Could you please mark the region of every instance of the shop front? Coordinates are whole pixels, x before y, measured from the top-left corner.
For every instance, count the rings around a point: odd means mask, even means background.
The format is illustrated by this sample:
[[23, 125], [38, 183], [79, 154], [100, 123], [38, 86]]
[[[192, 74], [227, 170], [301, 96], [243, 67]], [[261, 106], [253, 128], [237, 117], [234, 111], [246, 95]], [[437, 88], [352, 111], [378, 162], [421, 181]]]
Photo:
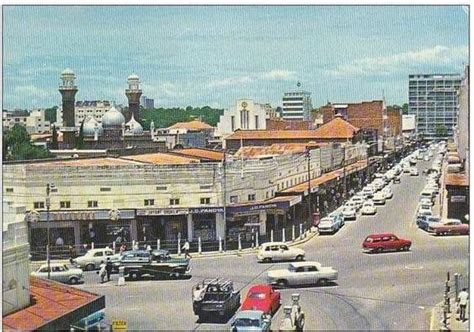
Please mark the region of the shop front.
[[183, 209], [157, 208], [155, 209], [145, 209], [137, 210], [136, 214], [137, 216], [137, 237], [138, 241], [144, 241], [146, 242], [155, 241], [159, 239], [163, 241], [176, 241], [179, 237], [183, 239], [187, 238], [188, 232], [187, 222], [189, 213], [189, 209]]
[[224, 209], [221, 207], [214, 207], [210, 208], [193, 208], [189, 209], [191, 222], [190, 229], [192, 232], [191, 236], [187, 236], [192, 238], [192, 241], [197, 241], [200, 237], [202, 241], [212, 241], [218, 239], [216, 224], [217, 220], [216, 217], [218, 213], [223, 213]]

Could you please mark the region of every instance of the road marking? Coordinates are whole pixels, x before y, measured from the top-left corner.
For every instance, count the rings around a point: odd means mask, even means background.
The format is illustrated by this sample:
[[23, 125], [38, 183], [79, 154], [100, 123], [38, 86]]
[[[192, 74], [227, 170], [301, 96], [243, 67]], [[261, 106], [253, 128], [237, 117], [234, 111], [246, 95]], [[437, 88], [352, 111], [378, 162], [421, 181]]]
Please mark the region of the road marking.
[[405, 269], [412, 270], [420, 270], [424, 268], [423, 266], [405, 266]]

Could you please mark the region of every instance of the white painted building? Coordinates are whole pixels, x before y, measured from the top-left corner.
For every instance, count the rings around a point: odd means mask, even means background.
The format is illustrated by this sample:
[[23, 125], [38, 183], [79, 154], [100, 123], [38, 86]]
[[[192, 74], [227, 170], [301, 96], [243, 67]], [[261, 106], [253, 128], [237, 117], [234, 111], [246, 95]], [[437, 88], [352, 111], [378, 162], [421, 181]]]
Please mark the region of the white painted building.
[[224, 137], [231, 134], [237, 129], [248, 130], [266, 130], [266, 122], [268, 106], [265, 104], [256, 103], [252, 100], [248, 99], [240, 99], [229, 109], [224, 109], [224, 114], [220, 116], [215, 135], [217, 137]]
[[310, 120], [312, 107], [311, 97], [311, 93], [306, 91], [300, 91], [286, 92], [283, 96], [283, 107], [282, 118], [285, 120]]
[[31, 111], [25, 111], [3, 112], [2, 115], [2, 125], [5, 130], [11, 129], [15, 124], [18, 124], [24, 126], [29, 134], [39, 134], [46, 133], [50, 131], [50, 122], [45, 119], [45, 109], [36, 109]]
[[[79, 128], [83, 120], [87, 118], [94, 118], [100, 124], [105, 113], [111, 109], [112, 105], [109, 101], [105, 100], [96, 100], [94, 101], [76, 101], [75, 106], [75, 127]], [[60, 128], [63, 124], [63, 115], [62, 106], [59, 106], [56, 116], [56, 122]], [[116, 107], [119, 111], [118, 107]]]
[[23, 308], [30, 304], [29, 283], [29, 254], [28, 229], [25, 220], [26, 207], [13, 205], [14, 203], [3, 200], [3, 205], [2, 258], [2, 314], [3, 316]]

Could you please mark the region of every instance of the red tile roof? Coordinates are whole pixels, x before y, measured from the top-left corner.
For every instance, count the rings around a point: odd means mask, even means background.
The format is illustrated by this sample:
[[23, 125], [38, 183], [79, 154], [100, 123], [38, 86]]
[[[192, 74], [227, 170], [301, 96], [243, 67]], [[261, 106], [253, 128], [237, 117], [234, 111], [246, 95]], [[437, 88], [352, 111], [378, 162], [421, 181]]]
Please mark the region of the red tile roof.
[[197, 158], [193, 157], [194, 158], [181, 156], [165, 153], [153, 153], [151, 154], [145, 154], [128, 156], [120, 157], [125, 160], [129, 160], [138, 162], [142, 162], [154, 164], [183, 164], [198, 163], [201, 161]]
[[38, 166], [61, 167], [82, 167], [93, 166], [97, 167], [104, 166], [111, 166], [122, 165], [139, 164], [130, 160], [125, 160], [117, 158], [112, 158], [108, 157], [106, 158], [95, 158], [75, 159], [61, 160], [47, 161], [29, 164], [30, 167]]
[[469, 186], [469, 180], [467, 176], [465, 174], [447, 173], [445, 179], [445, 185], [448, 186]]
[[48, 280], [30, 277], [30, 287], [31, 305], [21, 310], [3, 317], [3, 329], [27, 331], [36, 330], [57, 319], [85, 305], [92, 303], [102, 296], [101, 296]]
[[266, 119], [266, 129], [269, 130], [307, 130], [311, 129], [312, 125], [313, 125], [311, 121], [287, 121], [280, 119]]
[[328, 122], [324, 124], [320, 127], [315, 130], [316, 135], [320, 138], [346, 138], [348, 139], [353, 137], [360, 129], [351, 124], [340, 117], [336, 117]]
[[300, 153], [305, 152], [308, 146], [319, 146], [327, 144], [325, 143], [276, 143], [269, 146], [246, 146], [242, 147], [236, 152], [234, 156], [238, 158], [242, 157], [246, 158], [250, 158], [262, 156], [267, 155], [276, 155], [287, 154]]
[[195, 157], [211, 160], [216, 161], [222, 161], [224, 156], [224, 153], [220, 151], [216, 151], [204, 149], [194, 148], [187, 148], [185, 149], [180, 149], [172, 150], [172, 153], [186, 156]]
[[196, 120], [192, 120], [194, 121], [186, 122], [179, 122], [167, 128], [168, 129], [180, 129], [197, 130], [208, 129], [212, 129], [213, 127], [206, 123]]

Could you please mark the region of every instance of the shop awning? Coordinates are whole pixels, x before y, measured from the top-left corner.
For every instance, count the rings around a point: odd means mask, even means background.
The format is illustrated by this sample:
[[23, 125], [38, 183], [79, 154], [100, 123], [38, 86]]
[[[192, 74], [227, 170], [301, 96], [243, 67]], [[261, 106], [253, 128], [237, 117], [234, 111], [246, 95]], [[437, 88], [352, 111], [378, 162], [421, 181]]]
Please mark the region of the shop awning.
[[[312, 193], [317, 191], [319, 186], [344, 175], [344, 169], [341, 168], [336, 170], [326, 173], [319, 177], [311, 180], [310, 183], [311, 191]], [[303, 194], [306, 196], [308, 193], [308, 184], [309, 183], [305, 182], [281, 191], [282, 194]], [[348, 175], [363, 169], [367, 167], [367, 160], [362, 160], [346, 166], [345, 171], [346, 175]]]
[[256, 203], [250, 203], [242, 204], [230, 205], [226, 207], [226, 213], [234, 214], [239, 213], [245, 213], [255, 211], [265, 210], [270, 209], [283, 209], [285, 210], [301, 201], [301, 195], [296, 195], [294, 196], [282, 196], [273, 198], [262, 202]]
[[97, 295], [86, 291], [77, 289], [60, 283], [49, 280], [30, 277], [30, 289], [31, 305], [23, 309], [9, 315], [3, 317], [3, 330], [31, 331], [34, 330], [49, 330], [53, 331], [70, 329], [70, 324], [90, 315], [105, 308], [105, 296], [101, 295]]

